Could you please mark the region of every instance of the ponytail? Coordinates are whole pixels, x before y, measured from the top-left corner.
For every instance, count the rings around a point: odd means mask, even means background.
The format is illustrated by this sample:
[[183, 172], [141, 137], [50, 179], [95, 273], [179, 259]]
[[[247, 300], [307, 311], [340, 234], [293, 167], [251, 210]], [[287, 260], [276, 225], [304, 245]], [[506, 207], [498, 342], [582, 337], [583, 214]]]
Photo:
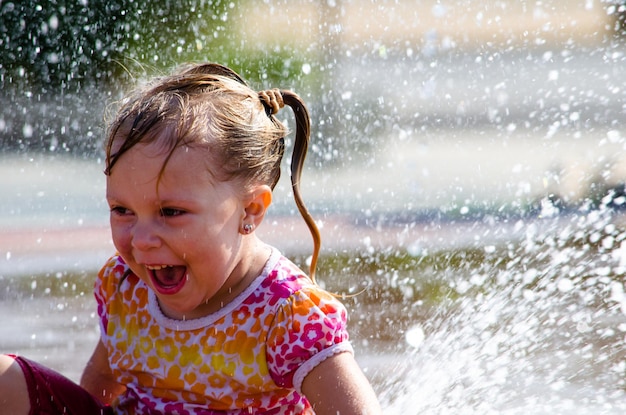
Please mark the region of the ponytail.
[[291, 179], [293, 194], [298, 210], [306, 223], [311, 233], [314, 245], [309, 274], [311, 279], [315, 282], [315, 272], [321, 246], [321, 238], [319, 230], [313, 218], [306, 207], [302, 198], [300, 188], [301, 175], [309, 144], [310, 138], [310, 119], [308, 111], [302, 99], [296, 94], [290, 91], [273, 89], [273, 90], [259, 92], [259, 97], [272, 121], [277, 122], [273, 116], [281, 108], [286, 104], [291, 107], [295, 117], [296, 125], [295, 139], [291, 162]]

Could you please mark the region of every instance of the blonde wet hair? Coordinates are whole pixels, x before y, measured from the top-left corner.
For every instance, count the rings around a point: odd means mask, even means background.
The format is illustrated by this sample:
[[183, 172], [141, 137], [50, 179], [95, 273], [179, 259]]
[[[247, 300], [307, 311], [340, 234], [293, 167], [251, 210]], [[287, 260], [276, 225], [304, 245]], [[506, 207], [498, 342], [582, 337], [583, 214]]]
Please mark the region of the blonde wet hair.
[[320, 232], [302, 200], [300, 189], [300, 178], [310, 139], [310, 120], [308, 111], [304, 103], [298, 95], [290, 91], [275, 89], [258, 92], [253, 91], [238, 74], [224, 66], [212, 63], [186, 65], [172, 75], [161, 77], [136, 91], [123, 101], [107, 132], [106, 147], [105, 174], [109, 175], [115, 164], [124, 153], [138, 144], [158, 143], [167, 155], [161, 170], [161, 174], [174, 151], [181, 147], [195, 148], [206, 152], [209, 163], [214, 168], [209, 172], [218, 180], [237, 180], [246, 188], [261, 184], [269, 185], [273, 190], [280, 177], [282, 160], [285, 150], [285, 138], [289, 131], [274, 115], [285, 105], [291, 107], [295, 116], [296, 127], [291, 166], [291, 180], [295, 202], [313, 237], [314, 246], [310, 269], [310, 277], [315, 281], [315, 271], [321, 243]]

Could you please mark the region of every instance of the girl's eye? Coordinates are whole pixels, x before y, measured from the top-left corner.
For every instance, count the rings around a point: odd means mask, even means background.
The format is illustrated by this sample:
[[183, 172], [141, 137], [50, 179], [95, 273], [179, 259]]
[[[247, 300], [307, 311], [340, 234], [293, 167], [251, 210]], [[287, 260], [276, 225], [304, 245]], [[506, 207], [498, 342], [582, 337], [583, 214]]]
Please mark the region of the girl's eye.
[[112, 214], [114, 214], [120, 216], [126, 216], [132, 214], [132, 212], [128, 209], [123, 207], [113, 206], [110, 210]]
[[161, 215], [165, 217], [172, 217], [179, 216], [183, 214], [185, 212], [179, 209], [171, 208], [162, 208], [161, 211]]

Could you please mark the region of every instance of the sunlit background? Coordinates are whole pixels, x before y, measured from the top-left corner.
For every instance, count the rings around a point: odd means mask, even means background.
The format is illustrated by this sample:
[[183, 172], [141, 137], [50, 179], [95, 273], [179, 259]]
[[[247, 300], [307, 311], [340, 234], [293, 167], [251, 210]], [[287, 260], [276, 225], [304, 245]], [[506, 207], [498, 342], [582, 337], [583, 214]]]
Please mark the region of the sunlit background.
[[[622, 414], [626, 409], [626, 295], [624, 291], [626, 256], [624, 209], [626, 205], [626, 4], [619, 0], [454, 1], [312, 0], [276, 1], [163, 0], [51, 2], [30, 0], [0, 3], [0, 351], [21, 353], [43, 361], [76, 379], [99, 334], [91, 294], [94, 274], [113, 250], [107, 229], [108, 213], [104, 198], [102, 144], [107, 116], [119, 98], [134, 85], [189, 61], [214, 61], [233, 67], [257, 89], [278, 87], [299, 92], [311, 109], [313, 136], [302, 185], [304, 197], [321, 228], [324, 247], [317, 278], [336, 293], [364, 292], [347, 300], [357, 358], [372, 381], [388, 413], [466, 414]], [[291, 198], [287, 162], [278, 187], [270, 216], [259, 231], [264, 238], [305, 266], [313, 244]], [[288, 110], [279, 115], [293, 128]]]

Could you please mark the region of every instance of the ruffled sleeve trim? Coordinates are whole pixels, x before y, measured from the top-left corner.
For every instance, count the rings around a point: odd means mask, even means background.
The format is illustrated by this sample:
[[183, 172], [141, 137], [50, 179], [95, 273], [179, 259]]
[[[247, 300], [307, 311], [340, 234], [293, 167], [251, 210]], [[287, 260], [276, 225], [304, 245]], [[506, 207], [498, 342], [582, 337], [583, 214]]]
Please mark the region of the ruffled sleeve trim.
[[296, 391], [302, 394], [301, 388], [305, 377], [316, 367], [325, 360], [330, 357], [340, 353], [346, 352], [354, 354], [353, 348], [350, 342], [344, 341], [321, 351], [313, 356], [305, 362], [295, 371], [293, 379], [293, 385]]

